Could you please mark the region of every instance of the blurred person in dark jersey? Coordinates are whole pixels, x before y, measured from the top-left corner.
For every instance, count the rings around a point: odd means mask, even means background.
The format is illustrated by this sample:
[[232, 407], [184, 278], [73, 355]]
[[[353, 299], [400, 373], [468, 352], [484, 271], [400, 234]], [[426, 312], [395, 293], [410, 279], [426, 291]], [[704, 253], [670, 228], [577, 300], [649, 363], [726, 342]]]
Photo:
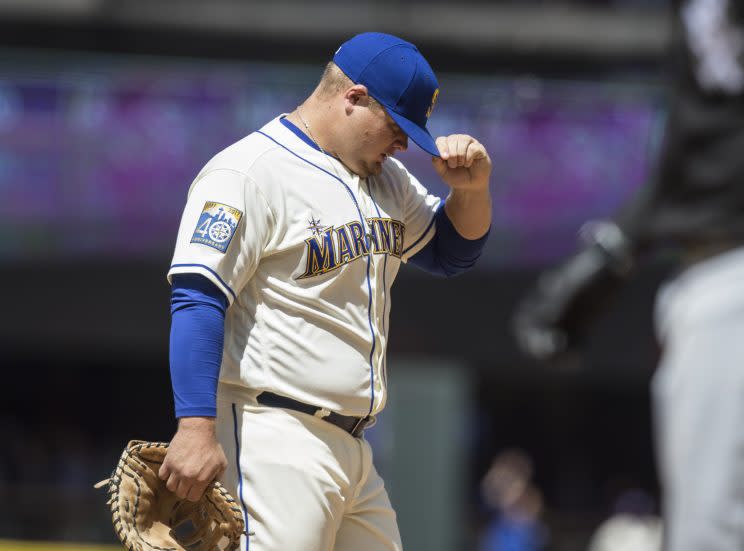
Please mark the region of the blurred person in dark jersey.
[[581, 231], [585, 246], [562, 264], [542, 274], [518, 308], [513, 322], [518, 340], [524, 350], [538, 358], [553, 358], [580, 342], [580, 336], [607, 300], [633, 274], [640, 259], [660, 250], [679, 251], [679, 269], [666, 281], [656, 296], [655, 322], [662, 355], [652, 383], [657, 459], [662, 483], [665, 549], [669, 551], [728, 551], [744, 549], [744, 297], [744, 3], [740, 0], [674, 0], [673, 87], [665, 140], [656, 177], [616, 219], [586, 223]]

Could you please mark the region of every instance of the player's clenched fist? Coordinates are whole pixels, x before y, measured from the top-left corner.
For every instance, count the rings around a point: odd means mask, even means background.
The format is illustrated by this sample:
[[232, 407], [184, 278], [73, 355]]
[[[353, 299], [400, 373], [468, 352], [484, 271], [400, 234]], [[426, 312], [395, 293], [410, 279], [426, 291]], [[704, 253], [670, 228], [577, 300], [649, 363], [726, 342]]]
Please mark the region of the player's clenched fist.
[[453, 135], [437, 137], [436, 142], [441, 157], [432, 157], [434, 168], [442, 179], [450, 188], [465, 191], [487, 190], [491, 169], [491, 160], [484, 146], [473, 137], [465, 134], [453, 134]]
[[221, 475], [227, 467], [227, 460], [221, 445], [217, 441], [215, 434], [215, 423], [213, 418], [180, 418], [178, 429], [169, 446], [167, 454], [158, 474], [161, 479], [166, 480], [166, 487], [180, 498], [192, 501], [198, 501], [209, 483]]

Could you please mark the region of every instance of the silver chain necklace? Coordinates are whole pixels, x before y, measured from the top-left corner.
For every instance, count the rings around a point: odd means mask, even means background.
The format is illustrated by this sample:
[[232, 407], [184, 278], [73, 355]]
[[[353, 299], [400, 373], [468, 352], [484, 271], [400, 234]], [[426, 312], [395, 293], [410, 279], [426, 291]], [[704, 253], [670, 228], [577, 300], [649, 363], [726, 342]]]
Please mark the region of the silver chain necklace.
[[331, 157], [330, 156], [319, 143], [315, 138], [311, 130], [309, 124], [305, 120], [301, 114], [299, 104], [296, 109], [298, 117], [304, 126], [306, 130], [308, 135], [314, 143], [323, 154], [326, 159], [326, 161], [331, 167], [337, 178], [343, 182], [343, 179], [340, 175], [334, 163], [327, 157]]

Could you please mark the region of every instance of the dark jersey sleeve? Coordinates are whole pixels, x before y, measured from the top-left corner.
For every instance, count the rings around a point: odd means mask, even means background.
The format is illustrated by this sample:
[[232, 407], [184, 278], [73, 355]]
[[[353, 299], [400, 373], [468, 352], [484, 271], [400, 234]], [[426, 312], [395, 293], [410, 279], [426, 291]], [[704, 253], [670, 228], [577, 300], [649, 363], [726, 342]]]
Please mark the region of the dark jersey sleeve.
[[490, 227], [487, 233], [477, 240], [469, 240], [459, 234], [450, 219], [442, 202], [435, 215], [434, 220], [436, 230], [434, 236], [423, 248], [410, 258], [409, 262], [421, 269], [437, 276], [450, 277], [463, 273], [473, 267], [480, 256], [490, 233]]
[[616, 220], [624, 231], [639, 248], [667, 243], [690, 247], [726, 242], [744, 242], [744, 8], [739, 0], [675, 0], [671, 95], [663, 147], [654, 178]]

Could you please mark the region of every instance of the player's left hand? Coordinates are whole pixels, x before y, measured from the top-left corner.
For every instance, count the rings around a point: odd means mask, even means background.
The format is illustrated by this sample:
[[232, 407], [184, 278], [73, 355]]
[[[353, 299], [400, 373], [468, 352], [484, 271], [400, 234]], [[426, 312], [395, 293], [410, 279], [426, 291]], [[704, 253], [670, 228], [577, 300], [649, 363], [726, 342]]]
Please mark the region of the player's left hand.
[[178, 430], [171, 441], [166, 455], [158, 474], [161, 479], [166, 481], [166, 487], [180, 498], [192, 501], [198, 501], [211, 481], [222, 475], [228, 465], [224, 450], [215, 437], [215, 419], [206, 417], [185, 417], [179, 419]]
[[433, 157], [432, 161], [435, 169], [444, 182], [453, 190], [464, 191], [483, 191], [488, 189], [491, 166], [491, 160], [484, 146], [473, 137], [465, 134], [454, 134], [447, 136], [441, 136], [436, 139], [436, 144], [440, 152], [441, 157]]

